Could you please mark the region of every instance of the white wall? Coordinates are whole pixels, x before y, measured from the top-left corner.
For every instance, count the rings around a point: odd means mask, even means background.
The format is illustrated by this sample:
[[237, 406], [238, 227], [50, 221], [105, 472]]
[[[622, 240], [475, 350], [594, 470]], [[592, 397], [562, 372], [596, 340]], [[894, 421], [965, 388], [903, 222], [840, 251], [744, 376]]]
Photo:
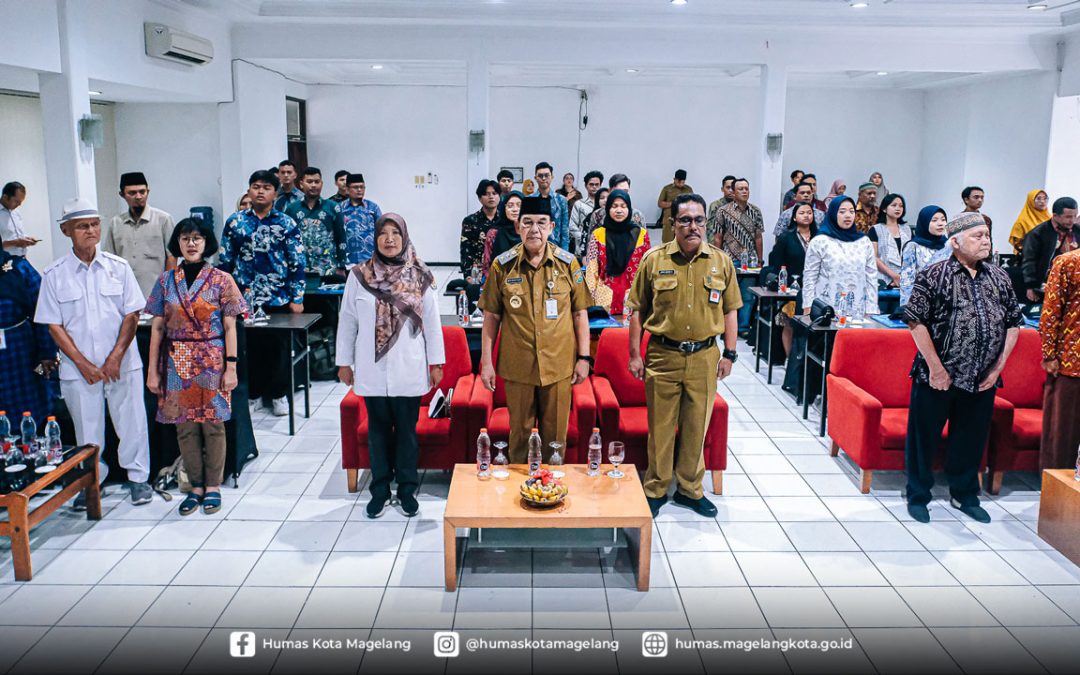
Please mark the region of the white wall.
[[216, 227], [220, 230], [225, 216], [232, 212], [235, 200], [228, 205], [228, 212], [223, 215], [220, 179], [221, 161], [219, 146], [218, 113], [216, 104], [149, 104], [125, 103], [115, 105], [117, 176], [108, 201], [102, 204], [102, 212], [111, 216], [127, 208], [118, 194], [118, 174], [141, 170], [146, 176], [151, 188], [149, 203], [170, 213], [177, 221], [186, 216], [191, 206], [211, 206], [214, 210]]
[[1069, 96], [1055, 99], [1054, 103], [1047, 170], [1046, 189], [1052, 197], [1069, 196], [1080, 199], [1080, 164], [1076, 155], [1080, 147], [1080, 96]]
[[57, 29], [57, 8], [55, 0], [35, 0], [31, 3], [24, 0], [0, 0], [0, 15], [3, 19], [0, 23], [0, 43], [3, 47], [0, 59], [4, 64], [39, 70], [59, 71], [60, 67], [59, 36]]
[[[841, 179], [846, 182], [848, 195], [855, 196], [859, 186], [875, 171], [881, 171], [888, 189], [906, 196], [909, 213], [914, 213], [920, 203], [921, 144], [920, 139], [923, 122], [923, 95], [921, 91], [907, 90], [806, 89], [792, 88], [787, 96], [784, 160], [784, 187], [790, 187], [789, 173], [797, 168], [816, 173], [820, 198], [826, 196], [834, 180]], [[767, 195], [769, 199], [779, 200], [781, 195]]]
[[16, 180], [26, 186], [26, 198], [19, 210], [28, 235], [40, 238], [42, 242], [28, 250], [28, 259], [39, 271], [52, 261], [52, 237], [60, 235], [55, 225], [50, 222], [48, 194], [44, 156], [44, 141], [40, 103], [37, 98], [0, 95], [0, 183]]
[[986, 80], [961, 87], [937, 89], [927, 92], [923, 141], [923, 165], [928, 170], [922, 179], [924, 201], [942, 206], [951, 216], [963, 209], [960, 193], [966, 185], [979, 185], [987, 192], [983, 211], [994, 220], [993, 239], [997, 250], [1009, 250], [1008, 233], [1030, 190], [1045, 187], [1051, 120], [1057, 79], [1054, 73], [1039, 73]]
[[[368, 196], [386, 211], [399, 212], [410, 226], [410, 235], [421, 258], [434, 262], [451, 262], [459, 260], [460, 221], [466, 213], [462, 198], [466, 191], [467, 134], [465, 128], [465, 89], [461, 87], [382, 87], [311, 86], [308, 92], [308, 162], [323, 171], [324, 181], [332, 183], [333, 172], [342, 168], [364, 174]], [[430, 173], [439, 175], [439, 184], [430, 184], [419, 190], [414, 184], [414, 176]], [[325, 195], [333, 194], [328, 186]]]

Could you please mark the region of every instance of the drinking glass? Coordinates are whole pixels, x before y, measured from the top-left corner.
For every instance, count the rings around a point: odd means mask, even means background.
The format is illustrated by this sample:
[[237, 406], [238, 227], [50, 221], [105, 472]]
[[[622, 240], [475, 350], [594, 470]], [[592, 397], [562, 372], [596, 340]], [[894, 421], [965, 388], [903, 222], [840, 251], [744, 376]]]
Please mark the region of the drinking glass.
[[612, 441], [609, 445], [609, 461], [614, 467], [611, 471], [607, 472], [608, 476], [618, 480], [626, 475], [618, 469], [625, 457], [625, 447], [623, 442], [617, 441]]
[[507, 441], [496, 441], [494, 444], [497, 450], [497, 456], [493, 459], [492, 476], [498, 480], [504, 480], [509, 477], [508, 460], [504, 452], [508, 446]]
[[561, 468], [563, 464], [563, 458], [561, 454], [563, 444], [557, 441], [549, 442], [549, 446], [552, 450], [548, 464], [551, 469], [552, 476], [555, 478], [561, 478], [565, 476], [565, 472]]

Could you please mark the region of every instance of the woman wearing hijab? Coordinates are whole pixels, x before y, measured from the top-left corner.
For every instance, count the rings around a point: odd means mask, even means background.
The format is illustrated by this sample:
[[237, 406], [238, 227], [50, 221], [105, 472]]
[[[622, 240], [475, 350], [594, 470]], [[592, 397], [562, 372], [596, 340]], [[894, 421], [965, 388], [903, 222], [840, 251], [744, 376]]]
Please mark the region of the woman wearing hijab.
[[873, 184], [877, 187], [876, 196], [876, 205], [880, 208], [886, 195], [890, 194], [889, 190], [885, 184], [881, 172], [875, 171], [869, 176], [869, 182]]
[[902, 251], [911, 238], [911, 231], [904, 218], [906, 214], [906, 202], [902, 196], [897, 194], [891, 194], [886, 196], [878, 213], [877, 222], [867, 233], [874, 246], [879, 281], [887, 287], [899, 287]]
[[[29, 411], [41, 428], [51, 411], [47, 377], [56, 366], [57, 348], [46, 325], [33, 323], [33, 319], [41, 285], [41, 276], [23, 256], [14, 256], [0, 245], [0, 327], [4, 341], [0, 354], [0, 406], [12, 424], [12, 432], [17, 433], [17, 425], [23, 412]], [[42, 375], [36, 374], [35, 369], [41, 369]]]
[[836, 179], [833, 183], [828, 194], [824, 200], [824, 202], [826, 209], [833, 199], [845, 193], [846, 191], [846, 183], [840, 179]]
[[843, 308], [838, 307], [842, 296], [851, 295], [850, 306], [855, 317], [879, 313], [877, 291], [877, 271], [873, 245], [869, 238], [855, 227], [855, 201], [847, 196], [841, 196], [831, 202], [824, 223], [806, 249], [803, 286], [803, 312], [808, 315], [815, 300], [821, 300], [837, 309], [838, 315]]
[[945, 248], [947, 238], [945, 234], [948, 214], [940, 207], [935, 205], [929, 205], [919, 211], [914, 236], [903, 249], [900, 277], [900, 307], [907, 305], [917, 273], [932, 262], [947, 256], [948, 252]]
[[484, 252], [482, 262], [482, 274], [486, 278], [493, 260], [507, 250], [520, 243], [521, 239], [517, 229], [517, 223], [524, 194], [518, 190], [513, 190], [502, 197], [497, 211], [496, 226], [488, 230], [484, 242]]
[[594, 305], [601, 306], [612, 315], [622, 315], [624, 311], [624, 300], [640, 264], [641, 259], [650, 247], [650, 240], [645, 228], [635, 225], [632, 220], [632, 203], [629, 194], [623, 190], [613, 190], [608, 194], [605, 207], [605, 218], [602, 226], [595, 229], [590, 237], [585, 258], [585, 283], [592, 296]]
[[366, 508], [368, 518], [381, 517], [390, 498], [390, 483], [397, 481], [397, 494], [404, 516], [416, 516], [420, 508], [415, 495], [419, 483], [417, 425], [421, 397], [441, 382], [445, 359], [441, 325], [431, 271], [415, 254], [404, 219], [396, 213], [386, 213], [375, 223], [376, 253], [370, 260], [354, 267], [346, 283], [339, 318], [336, 346], [340, 380], [363, 398], [369, 426], [368, 444], [372, 474], [370, 484], [371, 499]]
[[1051, 220], [1051, 213], [1047, 210], [1048, 194], [1043, 189], [1036, 189], [1029, 192], [1024, 205], [1009, 235], [1009, 242], [1013, 246], [1015, 254], [1019, 256], [1022, 252], [1023, 241], [1028, 232], [1040, 224]]

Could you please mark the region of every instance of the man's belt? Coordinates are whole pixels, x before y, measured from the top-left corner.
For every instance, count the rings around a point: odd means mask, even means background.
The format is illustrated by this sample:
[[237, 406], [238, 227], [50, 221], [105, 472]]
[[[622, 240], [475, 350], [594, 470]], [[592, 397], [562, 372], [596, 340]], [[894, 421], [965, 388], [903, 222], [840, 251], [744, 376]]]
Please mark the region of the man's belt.
[[672, 340], [660, 335], [654, 335], [649, 339], [655, 340], [664, 346], [687, 354], [698, 352], [714, 345], [716, 341], [715, 336], [701, 341], [678, 341]]

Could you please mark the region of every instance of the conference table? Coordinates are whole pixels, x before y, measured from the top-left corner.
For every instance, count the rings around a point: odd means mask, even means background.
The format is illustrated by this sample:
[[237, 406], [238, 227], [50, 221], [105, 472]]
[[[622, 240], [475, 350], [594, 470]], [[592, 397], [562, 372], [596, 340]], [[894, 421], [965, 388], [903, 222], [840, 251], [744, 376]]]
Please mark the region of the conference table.
[[776, 303], [794, 302], [799, 293], [787, 291], [783, 292], [773, 291], [761, 286], [753, 286], [748, 289], [751, 294], [757, 298], [757, 308], [756, 315], [757, 329], [754, 333], [755, 372], [760, 372], [760, 362], [762, 355], [761, 341], [762, 325], [766, 330], [767, 336], [765, 344], [767, 367], [767, 383], [772, 385], [773, 365], [772, 353], [773, 337], [773, 330], [775, 323]]

